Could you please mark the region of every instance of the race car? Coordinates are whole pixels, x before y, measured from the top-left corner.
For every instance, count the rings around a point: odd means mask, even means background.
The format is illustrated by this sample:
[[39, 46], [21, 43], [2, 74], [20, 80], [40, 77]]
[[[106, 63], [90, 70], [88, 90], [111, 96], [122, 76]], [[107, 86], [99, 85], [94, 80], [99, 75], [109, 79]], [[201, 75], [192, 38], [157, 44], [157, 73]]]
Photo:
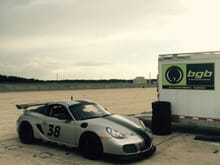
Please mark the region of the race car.
[[152, 143], [152, 134], [149, 128], [148, 129], [142, 121], [134, 117], [118, 115], [109, 113], [107, 110], [100, 105], [92, 101], [86, 100], [70, 100], [68, 101], [51, 102], [41, 103], [25, 104], [15, 105], [19, 109], [23, 109], [23, 114], [17, 119], [17, 130], [19, 138], [22, 143], [29, 144], [33, 143], [35, 139], [39, 139], [43, 141], [55, 143], [59, 145], [64, 145], [70, 147], [75, 147], [80, 149], [80, 150], [87, 158], [96, 159], [103, 155], [104, 153], [113, 155], [124, 156], [144, 154], [152, 154], [157, 149]]

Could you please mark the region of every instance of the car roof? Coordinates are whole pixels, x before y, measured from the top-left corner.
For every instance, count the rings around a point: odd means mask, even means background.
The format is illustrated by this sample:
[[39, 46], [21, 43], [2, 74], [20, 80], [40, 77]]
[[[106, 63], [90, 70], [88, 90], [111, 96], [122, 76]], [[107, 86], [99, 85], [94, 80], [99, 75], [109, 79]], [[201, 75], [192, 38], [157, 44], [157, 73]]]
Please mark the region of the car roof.
[[88, 100], [67, 100], [63, 101], [52, 102], [49, 104], [60, 104], [64, 105], [69, 106], [77, 104], [96, 104], [92, 101]]

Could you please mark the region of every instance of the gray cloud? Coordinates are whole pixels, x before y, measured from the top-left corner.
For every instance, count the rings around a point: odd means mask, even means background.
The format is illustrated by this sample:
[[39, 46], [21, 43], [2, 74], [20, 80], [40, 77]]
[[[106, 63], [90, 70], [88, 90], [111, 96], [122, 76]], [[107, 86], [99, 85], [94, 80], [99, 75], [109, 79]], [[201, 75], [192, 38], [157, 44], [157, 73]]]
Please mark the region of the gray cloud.
[[13, 7], [20, 7], [25, 5], [25, 6], [31, 2], [31, 0], [1, 0], [0, 4], [1, 2], [1, 9], [7, 9]]
[[[75, 1], [69, 1], [65, 0], [57, 2], [58, 1], [47, 1], [33, 5], [35, 1], [25, 0], [21, 0], [17, 2], [12, 1], [11, 6], [9, 5], [7, 9], [2, 11], [0, 16], [1, 22], [1, 29], [0, 34], [4, 36], [17, 36], [19, 37], [33, 35], [43, 35], [60, 33], [69, 34], [73, 34], [77, 33], [84, 36], [90, 35], [93, 36], [110, 34], [116, 31], [123, 31], [126, 29], [133, 28], [135, 24], [144, 25], [146, 26], [150, 22], [154, 22], [150, 15], [176, 14], [180, 11], [180, 5], [174, 0], [164, 2], [161, 0], [150, 0], [146, 1], [142, 0], [137, 1], [135, 0], [121, 0], [105, 1], [101, 0]], [[146, 23], [142, 22], [145, 18]], [[6, 1], [0, 3], [8, 3]], [[11, 7], [13, 3], [14, 7]]]
[[145, 75], [152, 71], [152, 77], [156, 77], [157, 71], [157, 58], [160, 53], [197, 51], [214, 49], [218, 49], [219, 32], [220, 24], [214, 19], [219, 13], [218, 7], [219, 3], [217, 0], [212, 2], [206, 1], [193, 0], [189, 2], [182, 0], [110, 0], [25, 0], [1, 0], [0, 3], [0, 69], [1, 73], [12, 75], [14, 74], [23, 76], [40, 78], [45, 79], [53, 79], [58, 71], [64, 78], [96, 78], [101, 76], [107, 78], [134, 77], [137, 75]]
[[93, 67], [108, 66], [112, 64], [107, 62], [103, 62], [89, 61], [86, 61], [82, 62], [78, 62], [73, 64], [74, 66], [89, 67]]

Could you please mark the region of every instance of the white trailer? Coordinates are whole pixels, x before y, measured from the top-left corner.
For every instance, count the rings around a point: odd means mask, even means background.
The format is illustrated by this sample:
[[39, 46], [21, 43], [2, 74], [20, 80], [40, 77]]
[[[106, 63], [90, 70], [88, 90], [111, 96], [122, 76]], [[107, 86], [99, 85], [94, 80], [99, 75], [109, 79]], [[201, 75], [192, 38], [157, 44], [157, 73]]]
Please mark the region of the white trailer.
[[159, 55], [158, 64], [158, 101], [167, 101], [171, 103], [171, 121], [178, 122], [193, 125], [213, 127], [220, 127], [220, 51], [215, 51], [213, 52], [201, 52], [187, 53], [169, 54], [165, 54]]

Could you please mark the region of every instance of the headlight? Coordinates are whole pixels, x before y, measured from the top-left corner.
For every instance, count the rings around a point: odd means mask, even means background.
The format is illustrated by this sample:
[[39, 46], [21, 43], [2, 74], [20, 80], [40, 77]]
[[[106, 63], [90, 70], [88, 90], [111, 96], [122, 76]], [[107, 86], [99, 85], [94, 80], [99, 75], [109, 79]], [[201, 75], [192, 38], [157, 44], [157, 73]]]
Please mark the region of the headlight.
[[116, 130], [109, 127], [106, 127], [106, 131], [113, 137], [118, 139], [122, 139], [125, 138], [125, 135], [122, 133]]

